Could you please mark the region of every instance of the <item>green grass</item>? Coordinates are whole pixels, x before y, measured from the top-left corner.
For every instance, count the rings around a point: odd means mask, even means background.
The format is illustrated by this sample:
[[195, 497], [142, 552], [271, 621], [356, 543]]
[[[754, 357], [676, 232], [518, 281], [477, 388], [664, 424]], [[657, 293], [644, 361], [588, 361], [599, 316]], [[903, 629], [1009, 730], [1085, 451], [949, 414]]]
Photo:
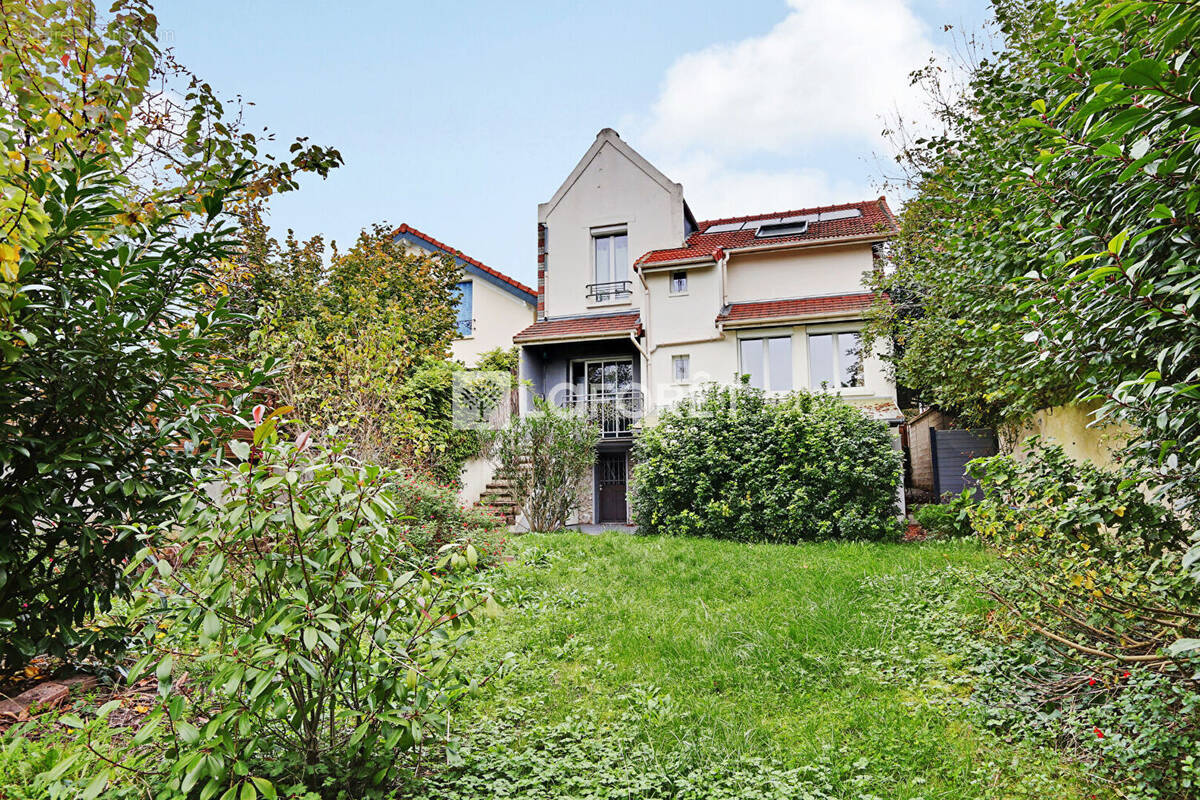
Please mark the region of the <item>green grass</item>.
[[[510, 671], [492, 684], [457, 723], [468, 735], [465, 767], [444, 776], [469, 797], [472, 784], [499, 797], [650, 796], [650, 790], [630, 789], [638, 771], [678, 772], [683, 762], [703, 776], [734, 768], [734, 784], [769, 769], [802, 769], [813, 795], [784, 787], [753, 796], [869, 798], [1086, 797], [1101, 792], [1050, 752], [1006, 743], [930, 695], [950, 690], [935, 681], [905, 681], [879, 664], [880, 651], [911, 650], [914, 660], [931, 651], [918, 622], [888, 610], [873, 577], [920, 575], [952, 564], [985, 571], [990, 560], [972, 543], [901, 545], [851, 543], [774, 546], [678, 538], [644, 538], [615, 533], [592, 537], [569, 533], [524, 537], [498, 580], [510, 608], [479, 635], [474, 658], [492, 663], [509, 654]], [[709, 796], [704, 789], [684, 790], [668, 779], [652, 796]], [[963, 608], [984, 608], [964, 589]], [[568, 790], [545, 785], [565, 779], [576, 782]], [[569, 770], [551, 762], [571, 758]]]

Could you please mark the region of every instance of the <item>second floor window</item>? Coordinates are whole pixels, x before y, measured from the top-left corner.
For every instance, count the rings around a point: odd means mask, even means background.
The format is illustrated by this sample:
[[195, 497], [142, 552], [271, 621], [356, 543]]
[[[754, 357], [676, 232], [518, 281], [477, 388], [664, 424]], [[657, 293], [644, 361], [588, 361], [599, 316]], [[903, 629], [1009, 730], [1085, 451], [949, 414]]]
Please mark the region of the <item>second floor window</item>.
[[670, 293], [674, 295], [685, 294], [688, 292], [688, 276], [686, 271], [676, 271], [671, 273], [670, 284]]
[[593, 235], [594, 261], [594, 274], [591, 294], [596, 301], [603, 302], [628, 298], [631, 292], [629, 275], [628, 234], [624, 231]]
[[789, 391], [793, 389], [791, 336], [740, 339], [741, 373], [749, 376], [749, 382], [752, 387], [773, 391]]
[[808, 336], [810, 373], [810, 386], [815, 389], [828, 388], [852, 388], [864, 386], [864, 368], [861, 335], [856, 332], [839, 332], [835, 333], [815, 334]]
[[472, 336], [473, 330], [473, 288], [471, 280], [458, 283], [457, 287], [459, 295], [456, 318], [456, 327], [458, 335], [462, 337]]

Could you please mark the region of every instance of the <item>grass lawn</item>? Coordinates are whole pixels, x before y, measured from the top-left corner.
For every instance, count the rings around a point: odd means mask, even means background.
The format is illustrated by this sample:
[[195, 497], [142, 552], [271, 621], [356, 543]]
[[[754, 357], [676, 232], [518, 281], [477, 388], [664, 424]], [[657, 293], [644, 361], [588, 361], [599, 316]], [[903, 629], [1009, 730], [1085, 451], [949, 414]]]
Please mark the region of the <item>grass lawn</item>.
[[[439, 771], [423, 791], [432, 797], [753, 797], [872, 798], [1075, 797], [1108, 796], [1049, 751], [1014, 745], [971, 724], [957, 705], [932, 702], [937, 695], [956, 692], [953, 682], [888, 678], [883, 651], [929, 654], [919, 620], [899, 614], [882, 601], [907, 579], [954, 565], [985, 571], [989, 558], [973, 543], [905, 545], [866, 544], [750, 545], [706, 540], [564, 533], [523, 537], [516, 545], [516, 559], [499, 578], [508, 609], [478, 637], [473, 657], [492, 663], [510, 653], [510, 670], [490, 685], [456, 721], [467, 733], [461, 766]], [[959, 603], [982, 614], [984, 606], [968, 588]]]

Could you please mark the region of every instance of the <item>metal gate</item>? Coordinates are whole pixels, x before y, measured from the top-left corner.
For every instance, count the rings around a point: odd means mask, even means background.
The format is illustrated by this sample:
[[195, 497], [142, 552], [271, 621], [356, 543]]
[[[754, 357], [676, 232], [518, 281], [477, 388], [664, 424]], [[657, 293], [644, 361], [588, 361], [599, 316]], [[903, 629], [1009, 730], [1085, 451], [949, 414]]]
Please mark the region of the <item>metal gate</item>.
[[627, 475], [626, 451], [599, 453], [596, 467], [598, 511], [596, 521], [600, 523], [627, 523], [626, 499]]
[[997, 451], [997, 443], [995, 432], [989, 429], [963, 430], [938, 430], [931, 428], [930, 432], [934, 494], [939, 503], [946, 494], [958, 494], [966, 487], [974, 487], [977, 498], [982, 495], [976, 481], [966, 476], [966, 464], [973, 459], [995, 455]]

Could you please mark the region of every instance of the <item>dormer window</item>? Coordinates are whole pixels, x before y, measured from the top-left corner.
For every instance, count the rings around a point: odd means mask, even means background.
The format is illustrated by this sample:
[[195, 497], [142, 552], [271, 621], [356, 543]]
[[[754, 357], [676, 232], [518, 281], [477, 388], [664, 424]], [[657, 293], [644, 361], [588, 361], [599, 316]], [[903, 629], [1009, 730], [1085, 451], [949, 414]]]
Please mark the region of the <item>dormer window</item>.
[[593, 229], [593, 283], [589, 285], [588, 297], [595, 302], [600, 303], [624, 300], [631, 296], [632, 286], [629, 277], [628, 235], [624, 226], [619, 228]]

